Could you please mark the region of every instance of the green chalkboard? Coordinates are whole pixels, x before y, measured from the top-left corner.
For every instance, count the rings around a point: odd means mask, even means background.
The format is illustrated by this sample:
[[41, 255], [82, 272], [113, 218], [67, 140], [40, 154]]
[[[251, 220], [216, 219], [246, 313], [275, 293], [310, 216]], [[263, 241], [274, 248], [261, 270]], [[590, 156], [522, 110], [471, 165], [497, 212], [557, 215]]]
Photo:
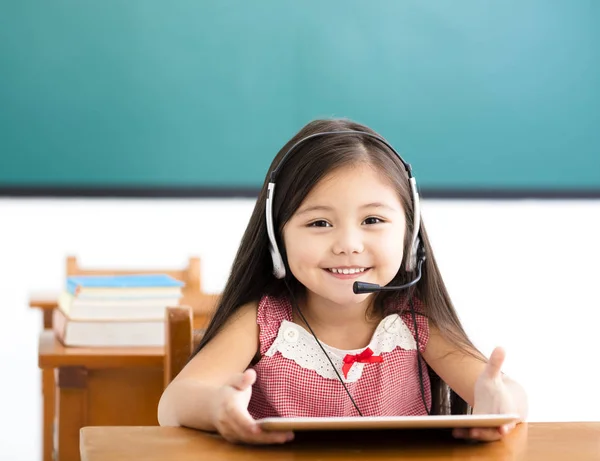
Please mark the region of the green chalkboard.
[[305, 123], [317, 117], [347, 117], [369, 125], [390, 140], [410, 162], [422, 189], [465, 189], [600, 190], [600, 2], [593, 0], [505, 0], [496, 2], [479, 0], [299, 1], [271, 0], [21, 0], [0, 2], [0, 186], [39, 186], [259, 188], [274, 153]]

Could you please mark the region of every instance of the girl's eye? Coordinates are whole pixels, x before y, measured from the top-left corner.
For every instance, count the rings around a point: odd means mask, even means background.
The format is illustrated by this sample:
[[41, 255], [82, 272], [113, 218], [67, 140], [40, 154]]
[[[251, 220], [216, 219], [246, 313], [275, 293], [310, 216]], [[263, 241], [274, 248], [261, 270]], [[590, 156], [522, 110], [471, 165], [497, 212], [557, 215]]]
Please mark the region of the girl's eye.
[[319, 221], [315, 221], [309, 224], [308, 227], [329, 227], [331, 226], [327, 221], [323, 220], [317, 220]]
[[382, 219], [375, 217], [369, 217], [362, 221], [366, 224], [375, 224], [382, 223], [383, 221]]

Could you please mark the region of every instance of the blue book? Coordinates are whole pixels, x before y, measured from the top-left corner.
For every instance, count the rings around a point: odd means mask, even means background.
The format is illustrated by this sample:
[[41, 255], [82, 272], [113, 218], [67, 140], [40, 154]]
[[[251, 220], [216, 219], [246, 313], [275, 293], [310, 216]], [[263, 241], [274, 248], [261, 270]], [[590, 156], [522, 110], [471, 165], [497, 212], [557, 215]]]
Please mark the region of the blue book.
[[87, 289], [106, 289], [111, 290], [132, 289], [181, 288], [184, 283], [166, 274], [133, 274], [131, 275], [120, 275], [74, 276], [67, 277], [66, 287], [68, 292], [74, 295]]

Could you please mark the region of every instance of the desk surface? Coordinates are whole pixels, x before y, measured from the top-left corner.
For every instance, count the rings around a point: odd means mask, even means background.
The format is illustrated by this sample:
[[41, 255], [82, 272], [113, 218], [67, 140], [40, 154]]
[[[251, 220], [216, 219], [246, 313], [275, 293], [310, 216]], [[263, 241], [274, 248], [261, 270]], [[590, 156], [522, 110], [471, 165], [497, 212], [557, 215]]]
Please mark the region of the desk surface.
[[594, 423], [535, 423], [521, 424], [502, 441], [482, 444], [469, 444], [463, 441], [452, 439], [446, 431], [369, 431], [337, 433], [296, 433], [296, 440], [288, 444], [277, 446], [245, 446], [230, 444], [216, 435], [183, 428], [159, 427], [86, 427], [81, 430], [80, 445], [82, 461], [127, 461], [137, 459], [148, 461], [161, 461], [169, 459], [180, 461], [196, 461], [200, 459], [223, 460], [311, 460], [316, 459], [349, 460], [358, 459], [421, 460], [446, 460], [450, 459], [471, 460], [534, 461], [572, 460], [585, 461], [600, 459], [600, 422]]
[[65, 347], [55, 336], [53, 330], [45, 330], [40, 333], [39, 339], [38, 358], [40, 368], [55, 368], [69, 366], [85, 366], [89, 368], [103, 368], [148, 367], [162, 367], [164, 359], [164, 347], [98, 347], [94, 348], [78, 347]]

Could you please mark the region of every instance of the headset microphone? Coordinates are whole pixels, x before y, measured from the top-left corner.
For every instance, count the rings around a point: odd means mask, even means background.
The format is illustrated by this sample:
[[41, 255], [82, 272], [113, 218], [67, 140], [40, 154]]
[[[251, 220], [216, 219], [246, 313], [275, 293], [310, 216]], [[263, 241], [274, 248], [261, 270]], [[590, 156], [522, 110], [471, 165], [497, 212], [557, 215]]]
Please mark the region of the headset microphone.
[[361, 294], [377, 292], [384, 291], [397, 291], [405, 289], [410, 287], [416, 284], [421, 278], [422, 273], [421, 269], [424, 257], [420, 257], [418, 261], [417, 266], [417, 275], [415, 279], [406, 284], [398, 286], [379, 286], [381, 285], [366, 282], [362, 282], [358, 281], [353, 283], [353, 292], [356, 294]]

